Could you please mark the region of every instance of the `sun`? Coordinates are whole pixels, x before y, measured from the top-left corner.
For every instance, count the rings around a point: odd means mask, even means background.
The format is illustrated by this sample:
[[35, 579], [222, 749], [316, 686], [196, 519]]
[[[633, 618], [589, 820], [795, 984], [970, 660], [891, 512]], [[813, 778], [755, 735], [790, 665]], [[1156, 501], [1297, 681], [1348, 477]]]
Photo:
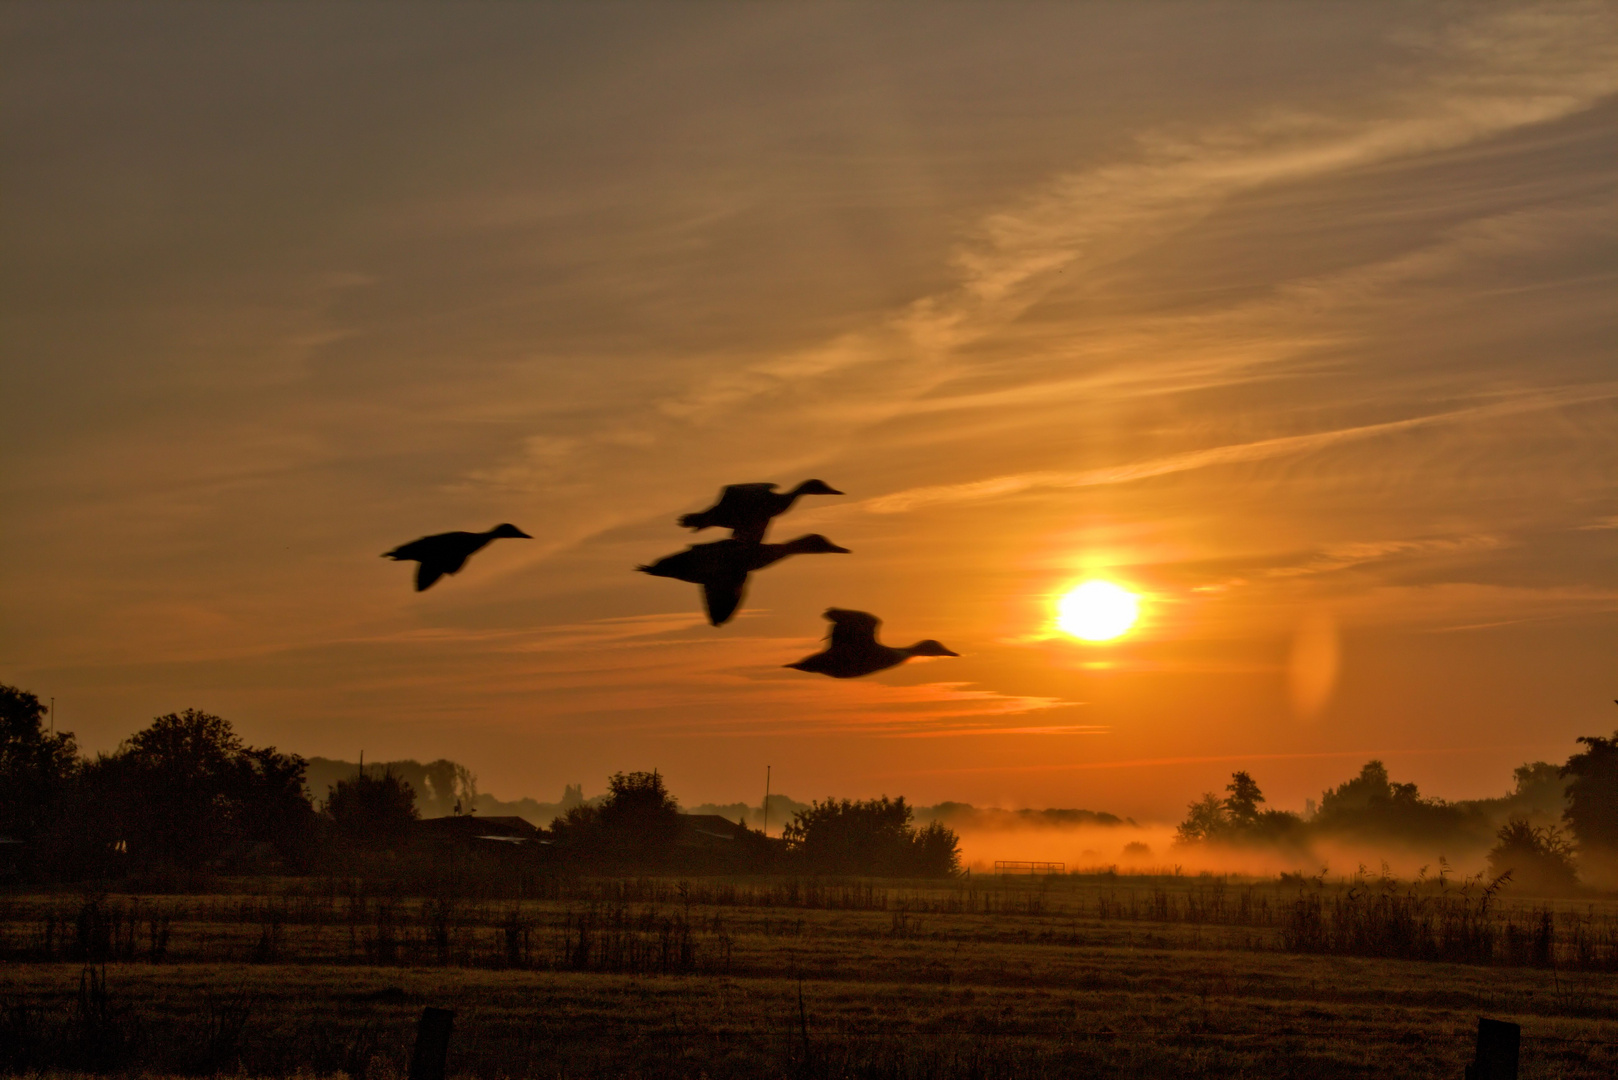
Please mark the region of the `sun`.
[[1057, 601], [1056, 627], [1069, 635], [1088, 641], [1107, 641], [1121, 636], [1133, 626], [1139, 615], [1139, 597], [1111, 581], [1089, 580], [1070, 590]]

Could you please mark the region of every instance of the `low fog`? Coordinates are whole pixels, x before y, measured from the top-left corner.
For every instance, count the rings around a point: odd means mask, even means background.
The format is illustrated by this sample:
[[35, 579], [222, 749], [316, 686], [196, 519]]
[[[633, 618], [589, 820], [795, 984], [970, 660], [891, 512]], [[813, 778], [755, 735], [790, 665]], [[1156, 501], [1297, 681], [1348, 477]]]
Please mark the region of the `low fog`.
[[1452, 850], [1422, 850], [1391, 842], [1317, 841], [1300, 848], [1237, 847], [1213, 844], [1177, 844], [1175, 824], [1126, 822], [1115, 825], [968, 827], [952, 825], [960, 839], [963, 864], [975, 874], [994, 873], [996, 861], [1062, 862], [1068, 872], [1115, 872], [1121, 874], [1228, 874], [1272, 877], [1282, 873], [1325, 874], [1328, 880], [1363, 872], [1372, 876], [1386, 873], [1399, 878], [1435, 877], [1443, 870], [1442, 857], [1453, 880], [1485, 872], [1487, 847], [1470, 845]]
[[[1186, 876], [1212, 874], [1264, 878], [1286, 874], [1332, 881], [1382, 876], [1406, 880], [1445, 878], [1454, 883], [1514, 869], [1513, 889], [1545, 888], [1543, 857], [1502, 847], [1507, 824], [1516, 820], [1543, 844], [1573, 854], [1567, 823], [1569, 779], [1560, 765], [1532, 761], [1516, 769], [1498, 797], [1452, 802], [1424, 795], [1412, 784], [1391, 776], [1383, 763], [1374, 759], [1297, 814], [1269, 808], [1258, 781], [1244, 771], [1233, 772], [1224, 792], [1207, 792], [1189, 803], [1184, 821], [1138, 821], [1099, 810], [1060, 808], [1011, 810], [951, 802], [905, 809], [916, 827], [940, 823], [959, 838], [960, 866], [973, 874], [1032, 873], [1035, 867], [997, 868], [997, 863], [1038, 863], [1040, 872]], [[422, 817], [471, 812], [484, 817], [519, 816], [544, 829], [575, 806], [598, 805], [605, 796], [587, 794], [583, 784], [569, 785], [556, 803], [524, 798], [505, 802], [477, 789], [476, 777], [455, 762], [441, 759], [424, 765], [414, 760], [367, 764], [366, 773], [392, 772], [411, 783]], [[683, 804], [684, 813], [718, 817], [775, 835], [812, 806], [781, 793], [771, 794], [769, 811], [743, 802]], [[1618, 869], [1595, 847], [1576, 860], [1581, 883], [1602, 889], [1618, 882]], [[356, 763], [315, 758], [309, 761], [310, 791], [359, 770]]]

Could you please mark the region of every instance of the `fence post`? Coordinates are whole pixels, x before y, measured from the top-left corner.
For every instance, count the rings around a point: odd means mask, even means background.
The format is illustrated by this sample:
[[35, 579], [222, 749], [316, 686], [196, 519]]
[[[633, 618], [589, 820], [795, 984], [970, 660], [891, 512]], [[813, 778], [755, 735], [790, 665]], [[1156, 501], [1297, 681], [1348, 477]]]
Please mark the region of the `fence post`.
[[454, 1011], [432, 1007], [425, 1007], [419, 1021], [417, 1035], [409, 1069], [409, 1080], [444, 1080], [448, 1047], [453, 1025]]
[[1474, 1064], [1466, 1066], [1466, 1080], [1518, 1080], [1520, 1039], [1520, 1028], [1518, 1024], [1479, 1017]]

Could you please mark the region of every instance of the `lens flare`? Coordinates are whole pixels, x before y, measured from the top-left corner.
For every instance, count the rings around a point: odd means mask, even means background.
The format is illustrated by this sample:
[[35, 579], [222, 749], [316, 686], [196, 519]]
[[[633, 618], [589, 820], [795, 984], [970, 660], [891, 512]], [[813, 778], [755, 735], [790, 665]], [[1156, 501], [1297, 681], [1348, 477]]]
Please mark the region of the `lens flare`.
[[1080, 639], [1090, 641], [1105, 641], [1119, 637], [1133, 626], [1139, 615], [1139, 597], [1118, 585], [1104, 580], [1090, 580], [1062, 595], [1057, 604], [1056, 626], [1063, 632]]

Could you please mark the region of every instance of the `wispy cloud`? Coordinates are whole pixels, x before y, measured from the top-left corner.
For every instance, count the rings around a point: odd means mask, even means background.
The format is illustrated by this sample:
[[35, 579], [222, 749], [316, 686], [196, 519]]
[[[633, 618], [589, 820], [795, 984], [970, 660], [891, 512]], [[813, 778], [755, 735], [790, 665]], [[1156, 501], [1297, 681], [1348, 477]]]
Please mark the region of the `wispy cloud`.
[[[909, 762], [961, 738], [1028, 737], [1052, 763], [1076, 745], [1144, 761], [1161, 745], [1219, 749], [1234, 736], [1188, 717], [1242, 692], [1262, 720], [1298, 606], [1328, 601], [1343, 625], [1435, 633], [1611, 612], [1596, 558], [1612, 490], [1611, 272], [1615, 214], [1605, 125], [1618, 84], [1618, 8], [1581, 3], [1353, 12], [1355, 65], [1308, 7], [1276, 8], [1263, 68], [1209, 80], [1200, 68], [1122, 87], [999, 26], [1005, 49], [1031, 65], [954, 115], [936, 91], [984, 62], [970, 35], [883, 44], [888, 102], [835, 77], [758, 81], [746, 116], [721, 114], [761, 60], [703, 41], [704, 64], [674, 64], [650, 92], [606, 27], [587, 79], [423, 37], [411, 87], [369, 53], [290, 96], [233, 73], [305, 71], [299, 47], [235, 29], [213, 79], [184, 73], [154, 102], [210, 101], [209, 110], [133, 109], [128, 133], [74, 128], [80, 102], [104, 102], [128, 80], [58, 33], [69, 55], [41, 60], [22, 162], [34, 184], [26, 232], [59, 311], [14, 296], [24, 366], [5, 537], [8, 677], [40, 689], [105, 687], [102, 727], [121, 738], [154, 701], [301, 719], [308, 752], [330, 752], [335, 722], [425, 754], [484, 741], [477, 767], [503, 786], [558, 781], [568, 756], [706, 739], [681, 760], [717, 778], [771, 739], [802, 748], [904, 738]], [[794, 512], [860, 550], [828, 579], [809, 566], [772, 570], [753, 593], [768, 608], [715, 632], [696, 614], [694, 590], [649, 584], [628, 569], [685, 541], [672, 522], [726, 481], [824, 476], [855, 495]], [[842, 684], [780, 669], [810, 649], [829, 589], [948, 640], [968, 657]], [[1056, 580], [1090, 557], [1135, 569], [1156, 597], [1148, 633], [1105, 654], [1028, 644]], [[420, 597], [376, 555], [415, 534], [511, 519], [540, 538], [482, 553], [466, 573]], [[1175, 26], [1141, 70], [1173, 53], [1223, 72], [1232, 54]], [[473, 55], [500, 75], [422, 111], [413, 104]], [[289, 200], [282, 169], [213, 172], [229, 159], [347, 178]], [[1140, 40], [1131, 7], [1086, 9], [1097, 40]], [[364, 84], [396, 115], [309, 107]], [[1363, 724], [1385, 723], [1420, 692], [1402, 685]], [[981, 505], [939, 529], [925, 509]], [[228, 127], [250, 141], [228, 155], [213, 140]], [[151, 205], [150, 190], [200, 194]]]
[[1332, 573], [1395, 557], [1424, 556], [1451, 556], [1463, 553], [1489, 551], [1505, 546], [1506, 540], [1488, 534], [1458, 537], [1352, 542], [1332, 545], [1301, 564], [1269, 568], [1265, 573], [1272, 578], [1297, 577]]
[[1464, 754], [1492, 754], [1502, 750], [1542, 752], [1544, 746], [1530, 743], [1512, 743], [1505, 745], [1451, 745], [1440, 747], [1389, 747], [1326, 751], [1273, 753], [1259, 752], [1235, 754], [1166, 756], [1097, 761], [1046, 763], [1005, 767], [956, 767], [906, 771], [897, 775], [958, 775], [989, 771], [1021, 773], [1044, 772], [1085, 772], [1142, 769], [1160, 769], [1166, 766], [1347, 759], [1358, 760]]
[[1130, 483], [1176, 473], [1308, 453], [1349, 442], [1426, 427], [1477, 422], [1520, 413], [1542, 411], [1618, 397], [1618, 384], [1606, 383], [1525, 395], [1521, 398], [1392, 421], [1207, 448], [1079, 472], [1050, 471], [1010, 475], [966, 483], [923, 487], [866, 500], [861, 506], [875, 514], [901, 513], [932, 505], [988, 500], [1016, 495], [1035, 489], [1069, 489]]
[[[1279, 340], [1272, 325], [1264, 336], [1233, 340], [1231, 318], [1202, 329], [1225, 339], [1193, 350], [1169, 347], [1162, 335], [1122, 329], [1101, 345], [1121, 362], [1081, 377], [953, 394], [939, 392], [973, 367], [963, 354], [1007, 329], [1061, 283], [1104, 276], [1107, 269], [1178, 234], [1237, 196], [1454, 148], [1586, 110], [1618, 90], [1618, 17], [1603, 4], [1575, 4], [1472, 14], [1411, 51], [1421, 61], [1382, 90], [1329, 113], [1274, 110], [1197, 133], [1153, 132], [1139, 137], [1133, 152], [1056, 178], [1021, 200], [981, 217], [951, 255], [951, 283], [871, 322], [809, 347], [779, 351], [750, 362], [733, 356], [694, 366], [698, 374], [678, 390], [658, 389], [632, 428], [647, 445], [663, 446], [688, 472], [695, 460], [690, 443], [728, 433], [718, 452], [743, 443], [760, 463], [831, 457], [851, 433], [900, 417], [971, 408], [993, 409], [1010, 418], [1019, 404], [1037, 404], [1098, 391], [1147, 394], [1278, 377], [1277, 366], [1332, 341], [1332, 331], [1294, 327]], [[540, 436], [511, 459], [477, 469], [474, 482], [514, 490], [568, 491], [612, 460], [618, 422], [580, 435]], [[1365, 278], [1331, 283], [1335, 303], [1378, 282]], [[1283, 302], [1305, 306], [1323, 300], [1319, 287], [1303, 284]], [[589, 513], [603, 529], [624, 518], [598, 506]], [[992, 497], [1022, 482], [991, 479], [980, 489]], [[1379, 268], [1382, 278], [1422, 271], [1414, 265]], [[1208, 453], [1236, 455], [1290, 452], [1225, 448]], [[1175, 319], [1181, 334], [1195, 333], [1194, 320]], [[1081, 357], [1090, 346], [1078, 341], [1065, 350]]]

